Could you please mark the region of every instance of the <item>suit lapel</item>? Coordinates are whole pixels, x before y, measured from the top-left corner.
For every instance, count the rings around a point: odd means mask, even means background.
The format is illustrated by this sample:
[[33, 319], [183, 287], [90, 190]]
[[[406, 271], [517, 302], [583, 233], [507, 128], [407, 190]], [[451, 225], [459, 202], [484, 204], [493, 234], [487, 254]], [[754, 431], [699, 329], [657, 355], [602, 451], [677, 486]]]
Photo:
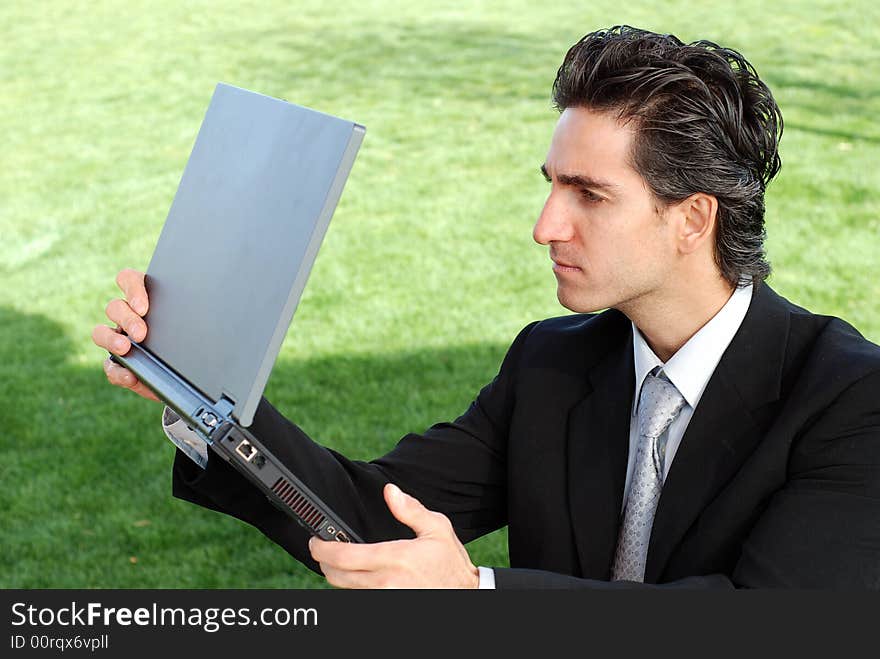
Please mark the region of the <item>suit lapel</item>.
[[568, 478], [572, 526], [583, 578], [608, 579], [611, 561], [616, 544], [627, 464], [629, 423], [634, 385], [634, 373], [631, 331], [628, 340], [620, 340], [621, 335], [630, 328], [622, 314], [616, 332], [618, 339], [615, 345], [597, 351], [604, 356], [599, 363], [589, 369], [590, 392], [570, 409], [568, 421]]
[[756, 290], [742, 325], [724, 354], [707, 386], [684, 435], [664, 484], [654, 521], [647, 559], [645, 581], [653, 583], [659, 580], [671, 555], [700, 514], [737, 471], [762, 438], [764, 426], [769, 417], [767, 404], [779, 398], [781, 375], [788, 333], [789, 313], [780, 297], [765, 285], [760, 285]]

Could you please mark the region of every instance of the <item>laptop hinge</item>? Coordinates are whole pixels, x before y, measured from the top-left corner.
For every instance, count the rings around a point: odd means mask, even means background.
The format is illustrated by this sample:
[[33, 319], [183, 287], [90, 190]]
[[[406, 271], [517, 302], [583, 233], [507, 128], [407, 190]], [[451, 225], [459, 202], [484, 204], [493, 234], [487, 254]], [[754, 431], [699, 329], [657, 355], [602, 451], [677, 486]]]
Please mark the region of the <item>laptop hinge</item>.
[[226, 421], [232, 420], [231, 413], [235, 406], [235, 402], [224, 395], [218, 401], [209, 407], [203, 406], [199, 408], [195, 415], [197, 425], [202, 434], [209, 443], [212, 443], [211, 437], [215, 429], [221, 425]]
[[235, 402], [229, 398], [225, 395], [222, 395], [220, 399], [214, 405], [215, 410], [225, 417], [230, 417], [231, 413], [235, 406]]

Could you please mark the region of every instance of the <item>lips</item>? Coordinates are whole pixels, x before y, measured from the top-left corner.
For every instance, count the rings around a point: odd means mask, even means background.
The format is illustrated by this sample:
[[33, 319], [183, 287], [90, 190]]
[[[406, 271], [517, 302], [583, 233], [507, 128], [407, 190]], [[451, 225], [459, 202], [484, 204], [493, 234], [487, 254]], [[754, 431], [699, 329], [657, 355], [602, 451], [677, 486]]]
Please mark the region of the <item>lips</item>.
[[551, 255], [551, 259], [553, 262], [553, 270], [557, 272], [573, 272], [581, 270], [579, 267], [572, 264], [563, 260], [557, 258]]

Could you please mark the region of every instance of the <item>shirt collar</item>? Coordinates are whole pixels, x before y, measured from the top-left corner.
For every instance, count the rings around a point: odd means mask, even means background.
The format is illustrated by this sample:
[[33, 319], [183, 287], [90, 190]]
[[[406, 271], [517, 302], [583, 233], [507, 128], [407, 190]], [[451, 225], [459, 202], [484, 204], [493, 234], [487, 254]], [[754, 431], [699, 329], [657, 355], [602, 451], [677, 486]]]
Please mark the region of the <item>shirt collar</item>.
[[742, 323], [750, 304], [753, 287], [751, 283], [735, 290], [725, 305], [664, 364], [652, 350], [637, 327], [632, 323], [635, 376], [635, 392], [633, 402], [632, 414], [636, 415], [641, 388], [645, 378], [655, 367], [660, 366], [668, 379], [678, 390], [692, 409], [696, 407], [719, 361]]

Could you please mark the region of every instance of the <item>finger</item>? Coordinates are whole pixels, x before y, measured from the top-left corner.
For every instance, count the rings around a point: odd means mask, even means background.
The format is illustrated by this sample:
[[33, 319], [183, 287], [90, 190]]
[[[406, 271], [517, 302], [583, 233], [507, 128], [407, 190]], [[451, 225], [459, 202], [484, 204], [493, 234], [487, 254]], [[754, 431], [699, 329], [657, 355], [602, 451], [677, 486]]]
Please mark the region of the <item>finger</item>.
[[92, 335], [92, 339], [95, 344], [103, 349], [118, 355], [125, 355], [131, 347], [131, 341], [125, 336], [105, 325], [98, 325], [93, 330]]
[[131, 309], [128, 303], [120, 299], [113, 299], [108, 304], [106, 308], [106, 314], [109, 319], [124, 329], [127, 334], [135, 341], [141, 341], [146, 337], [147, 331], [147, 326], [143, 319]]
[[451, 522], [442, 514], [428, 510], [415, 498], [406, 494], [391, 482], [385, 485], [383, 493], [389, 509], [397, 520], [407, 525], [419, 536], [435, 534], [451, 529]]
[[128, 303], [135, 312], [141, 316], [143, 316], [147, 313], [149, 305], [148, 297], [145, 286], [145, 274], [141, 272], [131, 269], [124, 269], [117, 274], [117, 284], [124, 294]]
[[163, 402], [153, 393], [154, 392], [141, 382], [137, 381], [139, 382], [130, 388], [133, 392], [142, 397], [150, 400], [158, 402]]
[[129, 370], [114, 362], [109, 357], [103, 361], [103, 369], [108, 380], [111, 384], [125, 388], [130, 388], [136, 385], [138, 381], [135, 375]]
[[397, 564], [397, 548], [402, 541], [394, 541], [375, 543], [341, 543], [334, 541], [325, 541], [313, 536], [309, 542], [309, 549], [314, 560], [320, 563], [324, 563], [337, 569], [350, 570], [375, 570]]
[[138, 380], [136, 376], [127, 369], [107, 358], [103, 364], [104, 371], [110, 383], [120, 387], [130, 389], [135, 393], [141, 396], [155, 401], [159, 400], [151, 390]]

